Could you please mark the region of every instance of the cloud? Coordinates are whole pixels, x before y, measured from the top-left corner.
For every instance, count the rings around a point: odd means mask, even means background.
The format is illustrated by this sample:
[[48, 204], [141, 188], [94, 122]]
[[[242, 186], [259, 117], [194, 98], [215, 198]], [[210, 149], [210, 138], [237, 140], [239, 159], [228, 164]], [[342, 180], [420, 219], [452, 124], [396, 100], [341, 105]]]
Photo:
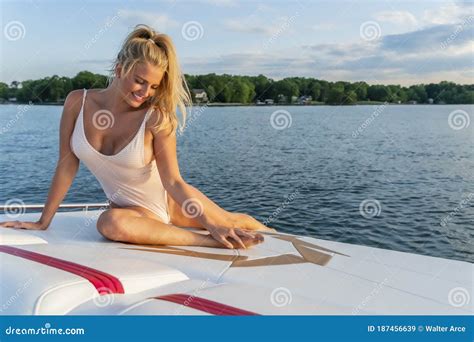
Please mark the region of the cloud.
[[172, 19], [166, 14], [157, 14], [152, 12], [146, 11], [137, 10], [121, 9], [120, 12], [122, 19], [128, 19], [136, 23], [146, 24], [160, 31], [165, 31], [171, 28], [179, 26], [178, 22]]
[[386, 22], [393, 23], [398, 25], [402, 25], [417, 26], [418, 22], [414, 15], [407, 11], [398, 11], [385, 11], [377, 13], [374, 17], [377, 21], [382, 22]]
[[462, 21], [467, 17], [472, 16], [474, 13], [473, 6], [471, 1], [458, 1], [454, 2], [448, 3], [442, 5], [438, 8], [432, 8], [425, 10], [422, 16], [422, 21], [426, 24], [442, 25], [446, 24], [450, 24]]
[[440, 48], [442, 44], [448, 42], [452, 45], [463, 45], [473, 40], [472, 31], [474, 27], [474, 16], [471, 19], [460, 24], [446, 24], [433, 26], [426, 28], [406, 33], [400, 34], [388, 35], [381, 38], [381, 48], [384, 49], [401, 53], [417, 52], [425, 50], [435, 50]]
[[199, 0], [196, 2], [201, 2], [207, 4], [224, 7], [233, 7], [237, 6], [237, 2], [233, 0]]
[[248, 19], [230, 19], [225, 22], [224, 25], [227, 29], [237, 32], [244, 33], [262, 34], [266, 34], [270, 35], [273, 31], [272, 27], [262, 24], [255, 24], [257, 23], [250, 24]]
[[323, 22], [325, 23], [321, 23], [315, 24], [310, 27], [312, 30], [319, 31], [324, 31], [333, 30], [338, 27], [337, 26], [336, 23], [328, 22]]
[[303, 8], [300, 4], [296, 6], [282, 15], [275, 9], [263, 4], [257, 4], [250, 15], [243, 17], [228, 19], [223, 22], [224, 27], [232, 31], [240, 33], [246, 33], [266, 35], [279, 35], [285, 31], [291, 31], [295, 21], [300, 15]]
[[314, 77], [334, 81], [341, 80], [354, 81], [363, 80], [373, 83], [399, 84], [406, 85], [419, 83], [437, 82], [446, 80], [472, 84], [472, 54], [474, 43], [472, 32], [474, 21], [473, 17], [460, 23], [435, 25], [400, 34], [386, 35], [375, 41], [361, 41], [348, 43], [303, 45], [298, 48], [275, 49], [235, 54], [226, 54], [213, 59], [194, 59], [185, 61], [184, 66], [187, 73], [197, 72], [202, 73], [210, 72], [252, 75], [263, 74], [276, 79], [292, 76]]

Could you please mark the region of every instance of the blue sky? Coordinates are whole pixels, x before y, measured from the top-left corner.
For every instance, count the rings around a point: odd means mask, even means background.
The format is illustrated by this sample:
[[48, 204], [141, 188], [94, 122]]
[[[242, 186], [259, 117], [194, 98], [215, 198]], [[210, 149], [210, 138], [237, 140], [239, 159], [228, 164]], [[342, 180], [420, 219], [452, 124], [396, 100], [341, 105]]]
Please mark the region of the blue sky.
[[1, 66], [0, 81], [7, 83], [56, 75], [72, 77], [82, 70], [105, 74], [126, 35], [139, 23], [151, 25], [156, 30], [169, 34], [175, 42], [183, 71], [189, 74], [223, 73], [246, 75], [264, 74], [275, 79], [291, 76], [311, 77], [333, 81], [338, 80], [407, 85], [448, 80], [464, 84], [473, 83], [474, 19], [473, 3], [466, 1], [397, 1], [393, 0], [367, 1], [300, 1], [174, 0], [152, 1], [9, 1], [1, 0], [2, 23]]

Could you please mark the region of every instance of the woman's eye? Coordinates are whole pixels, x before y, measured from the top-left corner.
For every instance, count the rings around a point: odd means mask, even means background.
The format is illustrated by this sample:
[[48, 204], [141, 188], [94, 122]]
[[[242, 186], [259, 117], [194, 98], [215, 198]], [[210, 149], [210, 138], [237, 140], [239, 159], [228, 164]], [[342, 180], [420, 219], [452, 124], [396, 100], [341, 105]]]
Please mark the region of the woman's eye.
[[135, 81], [139, 84], [143, 84], [143, 82], [139, 80], [137, 80]]

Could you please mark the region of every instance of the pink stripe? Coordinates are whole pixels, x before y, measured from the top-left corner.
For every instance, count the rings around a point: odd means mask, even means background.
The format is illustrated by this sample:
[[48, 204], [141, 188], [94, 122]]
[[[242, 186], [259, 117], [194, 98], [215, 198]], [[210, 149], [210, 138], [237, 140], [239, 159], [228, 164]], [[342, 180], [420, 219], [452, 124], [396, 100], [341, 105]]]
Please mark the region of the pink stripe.
[[186, 306], [205, 312], [216, 315], [234, 316], [249, 315], [259, 315], [259, 314], [241, 309], [210, 300], [203, 298], [185, 294], [171, 294], [157, 297], [153, 297], [156, 299], [163, 300], [175, 303]]
[[124, 293], [123, 285], [121, 284], [120, 280], [113, 276], [104, 272], [92, 268], [68, 261], [56, 258], [42, 254], [10, 246], [0, 246], [0, 251], [8, 254], [20, 257], [75, 274], [88, 280], [98, 290], [99, 294]]

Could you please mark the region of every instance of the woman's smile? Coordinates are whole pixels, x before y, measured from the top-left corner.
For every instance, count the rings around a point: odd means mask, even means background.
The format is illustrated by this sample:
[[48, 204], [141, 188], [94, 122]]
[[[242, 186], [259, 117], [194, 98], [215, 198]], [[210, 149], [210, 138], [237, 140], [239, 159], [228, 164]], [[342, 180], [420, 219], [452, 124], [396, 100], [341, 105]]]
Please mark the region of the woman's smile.
[[132, 92], [133, 97], [135, 100], [136, 101], [141, 103], [145, 101], [146, 97], [144, 96], [140, 96], [134, 92]]

